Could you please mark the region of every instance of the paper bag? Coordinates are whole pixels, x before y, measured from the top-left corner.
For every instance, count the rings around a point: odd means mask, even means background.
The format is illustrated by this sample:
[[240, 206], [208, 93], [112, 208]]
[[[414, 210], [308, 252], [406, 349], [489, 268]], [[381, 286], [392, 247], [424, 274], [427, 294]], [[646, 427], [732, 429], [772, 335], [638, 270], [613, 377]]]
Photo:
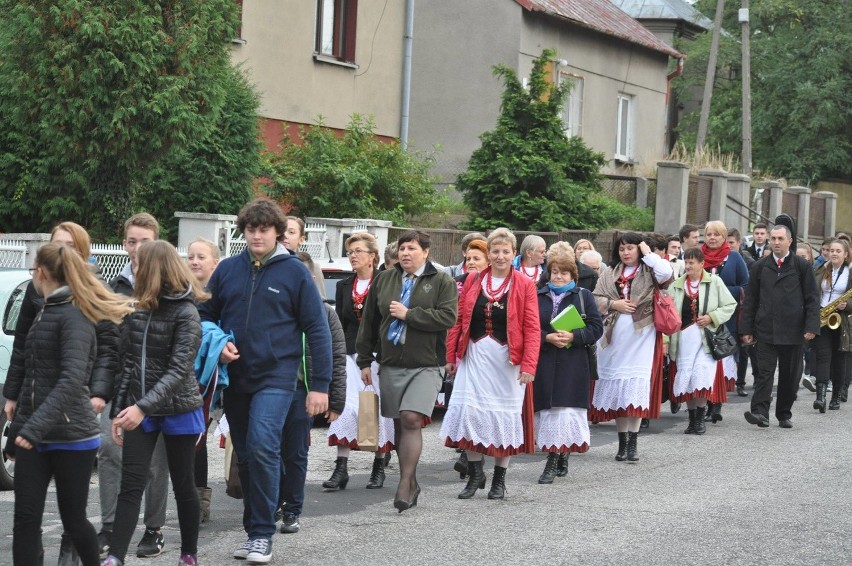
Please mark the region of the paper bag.
[[360, 450], [374, 452], [378, 450], [378, 439], [379, 399], [377, 393], [373, 390], [365, 389], [359, 393], [358, 427], [357, 442]]

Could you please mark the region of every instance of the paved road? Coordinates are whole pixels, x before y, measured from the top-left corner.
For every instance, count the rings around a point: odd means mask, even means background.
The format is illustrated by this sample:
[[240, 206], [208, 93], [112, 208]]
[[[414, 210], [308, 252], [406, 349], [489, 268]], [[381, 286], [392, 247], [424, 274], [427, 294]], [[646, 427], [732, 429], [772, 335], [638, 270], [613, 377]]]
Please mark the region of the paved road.
[[[301, 533], [274, 537], [274, 564], [547, 564], [852, 564], [852, 522], [850, 518], [852, 402], [820, 416], [810, 408], [814, 395], [801, 388], [791, 430], [780, 430], [773, 418], [772, 427], [762, 430], [747, 424], [742, 416], [748, 401], [736, 397], [723, 409], [724, 422], [709, 426], [703, 437], [682, 434], [686, 414], [666, 414], [639, 437], [640, 463], [632, 464], [614, 462], [616, 438], [614, 424], [593, 425], [591, 451], [570, 458], [570, 474], [548, 487], [535, 483], [544, 463], [542, 455], [514, 458], [507, 477], [508, 494], [506, 501], [488, 501], [483, 490], [471, 501], [455, 498], [462, 485], [450, 465], [456, 453], [443, 447], [438, 439], [439, 419], [425, 430], [424, 457], [418, 474], [424, 490], [417, 508], [399, 515], [391, 506], [398, 472], [394, 459], [384, 490], [364, 490], [370, 469], [371, 456], [357, 453], [350, 459], [351, 482], [345, 491], [324, 494], [320, 486], [332, 470], [335, 451], [324, 444], [325, 430], [314, 429], [305, 506]], [[223, 451], [211, 445], [211, 475], [215, 474], [213, 519], [200, 532], [200, 563], [207, 565], [241, 564], [229, 557], [232, 550], [244, 537], [240, 527], [241, 503], [225, 496], [221, 476]], [[177, 559], [179, 538], [174, 504], [170, 504], [164, 555], [150, 559], [129, 558], [128, 565], [174, 565]], [[11, 564], [12, 496], [6, 492], [0, 495], [0, 564]], [[48, 564], [55, 564], [60, 530], [54, 495], [50, 494], [44, 522]], [[89, 513], [94, 523], [99, 520], [95, 476]]]

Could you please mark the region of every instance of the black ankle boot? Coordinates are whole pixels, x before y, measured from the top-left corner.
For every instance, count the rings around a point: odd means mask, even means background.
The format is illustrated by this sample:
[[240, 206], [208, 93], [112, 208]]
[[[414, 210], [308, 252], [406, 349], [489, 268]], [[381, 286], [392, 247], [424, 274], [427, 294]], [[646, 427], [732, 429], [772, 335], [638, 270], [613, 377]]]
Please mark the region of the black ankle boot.
[[712, 420], [713, 411], [714, 407], [714, 403], [708, 402], [706, 406], [706, 410], [704, 418], [704, 420], [708, 422]]
[[382, 488], [386, 477], [383, 457], [374, 460], [370, 478], [366, 486], [367, 489], [375, 489]]
[[840, 401], [844, 403], [848, 401], [848, 396], [849, 384], [844, 384], [841, 389], [840, 400]]
[[722, 403], [714, 403], [710, 409], [709, 406], [707, 411], [713, 424], [719, 421], [722, 421], [723, 419], [721, 412]]
[[467, 467], [468, 480], [465, 487], [458, 495], [458, 499], [468, 499], [472, 498], [478, 489], [484, 489], [486, 481], [486, 478], [483, 469], [483, 460], [473, 461], [468, 460]]
[[832, 393], [830, 402], [828, 406], [829, 410], [840, 410], [840, 400], [842, 391], [840, 387], [834, 387]]
[[348, 470], [348, 458], [344, 457], [338, 457], [336, 460], [335, 468], [330, 478], [322, 484], [324, 489], [331, 490], [345, 489], [349, 479]]
[[557, 465], [559, 454], [555, 452], [552, 452], [548, 454], [543, 472], [538, 480], [538, 484], [552, 484], [557, 472]]
[[628, 432], [619, 432], [618, 435], [619, 444], [618, 447], [618, 451], [615, 457], [615, 461], [624, 461], [626, 458], [626, 452], [628, 440]]
[[556, 473], [557, 477], [562, 477], [567, 476], [568, 472], [568, 460], [570, 453], [560, 453], [557, 462], [557, 471]]
[[696, 409], [688, 409], [689, 419], [689, 423], [687, 427], [684, 432], [684, 434], [695, 434]]
[[505, 475], [508, 468], [497, 466], [495, 464], [491, 487], [487, 496], [488, 499], [504, 499], [505, 493]]
[[[706, 407], [697, 407], [695, 410], [696, 415], [695, 420], [694, 430], [694, 434], [699, 435], [703, 435], [706, 431], [706, 426], [704, 421], [704, 417], [706, 409]], [[713, 408], [721, 406], [719, 404], [715, 404]]]
[[826, 399], [827, 383], [818, 383], [816, 386], [816, 399], [813, 404], [813, 408], [821, 413], [826, 413]]
[[635, 462], [639, 460], [638, 449], [637, 445], [639, 432], [628, 432], [627, 455], [626, 457], [628, 462]]
[[464, 479], [467, 477], [468, 463], [466, 452], [462, 451], [459, 455], [458, 460], [454, 463], [453, 469], [459, 473], [460, 479]]

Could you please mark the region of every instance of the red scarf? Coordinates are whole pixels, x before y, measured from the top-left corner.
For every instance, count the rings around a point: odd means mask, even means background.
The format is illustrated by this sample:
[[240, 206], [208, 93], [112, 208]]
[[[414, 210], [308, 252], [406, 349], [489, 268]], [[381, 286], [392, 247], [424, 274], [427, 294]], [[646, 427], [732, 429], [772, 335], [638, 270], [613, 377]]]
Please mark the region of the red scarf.
[[704, 264], [704, 269], [708, 272], [717, 267], [722, 263], [723, 263], [730, 253], [730, 247], [727, 242], [724, 242], [720, 248], [712, 250], [708, 247], [706, 243], [701, 246], [701, 249], [705, 257]]

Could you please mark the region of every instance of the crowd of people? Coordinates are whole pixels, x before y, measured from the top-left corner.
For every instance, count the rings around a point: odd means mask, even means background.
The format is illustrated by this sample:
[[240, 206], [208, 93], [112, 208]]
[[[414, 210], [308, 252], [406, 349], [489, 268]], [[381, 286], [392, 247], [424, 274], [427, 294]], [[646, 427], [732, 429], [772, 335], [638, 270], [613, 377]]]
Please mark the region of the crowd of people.
[[[232, 554], [254, 565], [270, 562], [274, 533], [298, 533], [303, 508], [311, 425], [315, 416], [324, 416], [337, 457], [325, 491], [344, 490], [349, 482], [348, 459], [359, 450], [359, 392], [370, 387], [379, 397], [378, 439], [370, 447], [373, 465], [366, 489], [382, 489], [392, 451], [399, 460], [399, 478], [392, 505], [400, 513], [416, 508], [421, 491], [416, 471], [437, 398], [446, 408], [439, 436], [460, 454], [453, 466], [466, 481], [457, 498], [470, 499], [488, 484], [484, 457], [494, 458], [487, 499], [504, 499], [511, 456], [540, 452], [544, 457], [539, 483], [547, 485], [568, 474], [569, 455], [590, 450], [590, 425], [614, 420], [618, 436], [616, 462], [639, 462], [639, 436], [668, 401], [672, 414], [687, 406], [685, 434], [704, 435], [709, 424], [721, 422], [729, 391], [747, 398], [745, 377], [750, 362], [755, 383], [745, 421], [768, 428], [776, 368], [779, 380], [774, 414], [781, 428], [789, 428], [800, 382], [815, 393], [813, 411], [838, 410], [848, 397], [852, 327], [846, 308], [852, 287], [849, 236], [826, 239], [819, 253], [796, 241], [794, 223], [782, 214], [772, 227], [756, 223], [747, 248], [740, 233], [718, 221], [684, 226], [677, 235], [621, 233], [606, 261], [591, 241], [547, 243], [531, 234], [520, 243], [508, 228], [467, 235], [462, 241], [463, 262], [444, 268], [430, 261], [431, 237], [423, 231], [407, 231], [381, 254], [374, 234], [355, 232], [344, 243], [354, 273], [337, 284], [333, 307], [325, 303], [322, 273], [299, 247], [304, 241], [304, 221], [286, 216], [273, 201], [260, 198], [245, 205], [236, 222], [248, 245], [243, 253], [220, 261], [217, 245], [201, 238], [191, 242], [185, 261], [171, 244], [160, 240], [157, 220], [143, 212], [126, 220], [124, 244], [130, 260], [116, 279], [104, 283], [91, 257], [87, 230], [71, 221], [55, 226], [49, 243], [39, 249], [19, 317], [12, 360], [4, 390], [6, 416], [11, 422], [8, 455], [16, 460], [13, 563], [42, 564], [41, 521], [49, 482], [54, 479], [63, 529], [60, 564], [122, 566], [145, 499], [144, 531], [136, 556], [154, 556], [161, 551], [170, 477], [180, 525], [180, 566], [196, 566], [199, 529], [211, 514], [205, 437], [213, 419], [225, 412], [243, 494], [245, 539]], [[86, 517], [90, 474], [97, 455], [102, 524], [98, 533]]]

